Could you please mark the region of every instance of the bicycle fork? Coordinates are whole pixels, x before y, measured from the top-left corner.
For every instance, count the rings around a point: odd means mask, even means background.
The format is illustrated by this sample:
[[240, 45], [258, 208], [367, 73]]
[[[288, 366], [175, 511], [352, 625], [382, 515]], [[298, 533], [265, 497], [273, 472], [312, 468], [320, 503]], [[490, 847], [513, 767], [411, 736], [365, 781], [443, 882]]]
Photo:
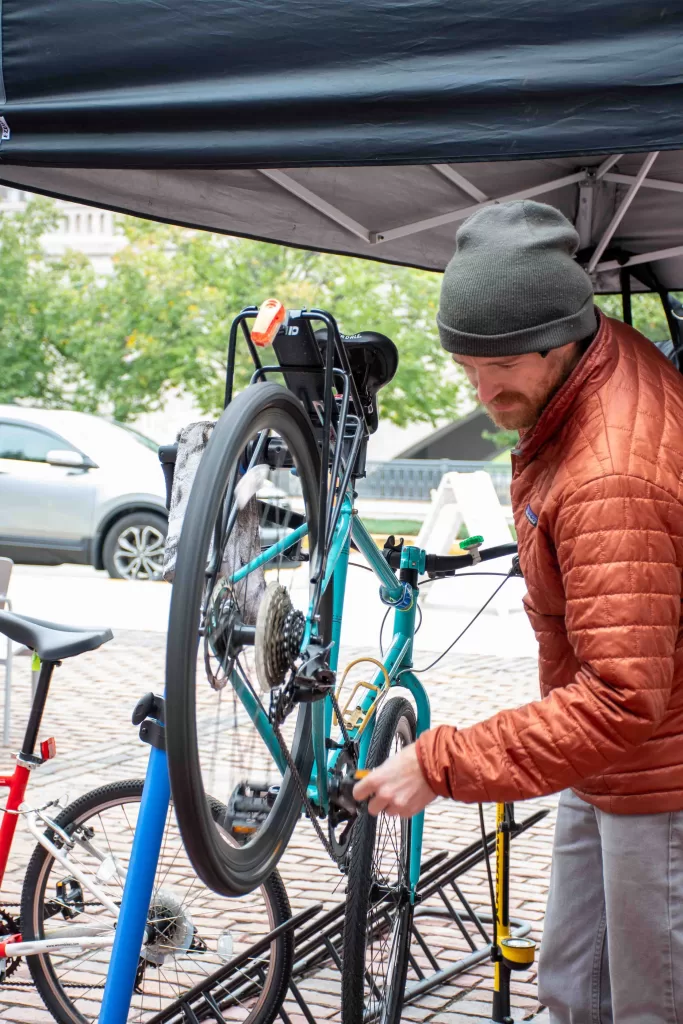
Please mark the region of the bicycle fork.
[[496, 808], [496, 903], [495, 908], [497, 942], [492, 946], [491, 955], [494, 965], [494, 986], [492, 1010], [492, 1020], [498, 1024], [513, 1024], [510, 1003], [510, 984], [512, 971], [526, 970], [534, 963], [536, 944], [531, 938], [510, 936], [509, 902], [510, 842], [515, 831], [514, 804], [497, 803]]

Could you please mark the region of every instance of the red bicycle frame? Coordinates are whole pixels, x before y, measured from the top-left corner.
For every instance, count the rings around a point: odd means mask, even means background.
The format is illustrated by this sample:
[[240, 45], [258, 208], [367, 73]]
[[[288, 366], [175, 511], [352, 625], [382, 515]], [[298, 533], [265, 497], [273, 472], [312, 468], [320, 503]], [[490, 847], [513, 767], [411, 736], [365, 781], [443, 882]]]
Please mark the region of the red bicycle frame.
[[17, 824], [19, 807], [23, 803], [32, 767], [37, 767], [56, 754], [54, 738], [41, 742], [41, 755], [36, 757], [34, 751], [53, 671], [58, 662], [42, 662], [38, 681], [21, 750], [17, 757], [17, 763], [12, 775], [0, 776], [0, 787], [9, 789], [0, 830], [0, 885], [2, 884], [10, 853]]

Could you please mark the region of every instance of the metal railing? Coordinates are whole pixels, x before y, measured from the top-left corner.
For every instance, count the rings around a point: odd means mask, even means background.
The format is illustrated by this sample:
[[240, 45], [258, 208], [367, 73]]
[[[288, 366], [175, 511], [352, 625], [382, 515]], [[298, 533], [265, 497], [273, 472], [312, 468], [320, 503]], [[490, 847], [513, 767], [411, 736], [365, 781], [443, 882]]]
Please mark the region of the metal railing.
[[357, 488], [360, 498], [424, 501], [430, 500], [432, 490], [437, 488], [443, 475], [448, 472], [471, 472], [482, 470], [490, 474], [499, 499], [503, 505], [510, 505], [511, 466], [505, 464], [482, 461], [396, 459], [388, 461], [368, 461], [366, 478], [358, 481]]

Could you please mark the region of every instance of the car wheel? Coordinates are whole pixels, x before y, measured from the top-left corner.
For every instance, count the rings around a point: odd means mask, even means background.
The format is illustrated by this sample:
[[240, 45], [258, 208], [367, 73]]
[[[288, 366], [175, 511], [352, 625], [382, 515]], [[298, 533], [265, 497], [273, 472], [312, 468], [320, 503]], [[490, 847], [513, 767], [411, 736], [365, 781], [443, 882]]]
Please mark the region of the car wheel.
[[102, 555], [104, 567], [112, 578], [135, 580], [157, 580], [162, 578], [164, 549], [167, 530], [167, 520], [161, 515], [150, 512], [141, 511], [124, 516], [111, 527], [105, 538]]

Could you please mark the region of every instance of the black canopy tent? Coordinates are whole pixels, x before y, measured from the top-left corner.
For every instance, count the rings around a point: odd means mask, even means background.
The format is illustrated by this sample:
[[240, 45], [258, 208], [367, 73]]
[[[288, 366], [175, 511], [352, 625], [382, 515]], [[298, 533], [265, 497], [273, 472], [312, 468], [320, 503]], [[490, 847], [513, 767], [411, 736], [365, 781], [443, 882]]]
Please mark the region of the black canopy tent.
[[[683, 287], [683, 2], [629, 0], [380, 0], [163, 0], [2, 0], [2, 103], [0, 181], [8, 185], [175, 223], [426, 268], [442, 269], [452, 252], [458, 223], [481, 204], [512, 197], [535, 197], [559, 206], [578, 226], [584, 260], [600, 292], [646, 288], [665, 292]], [[673, 337], [678, 324], [668, 308]]]

